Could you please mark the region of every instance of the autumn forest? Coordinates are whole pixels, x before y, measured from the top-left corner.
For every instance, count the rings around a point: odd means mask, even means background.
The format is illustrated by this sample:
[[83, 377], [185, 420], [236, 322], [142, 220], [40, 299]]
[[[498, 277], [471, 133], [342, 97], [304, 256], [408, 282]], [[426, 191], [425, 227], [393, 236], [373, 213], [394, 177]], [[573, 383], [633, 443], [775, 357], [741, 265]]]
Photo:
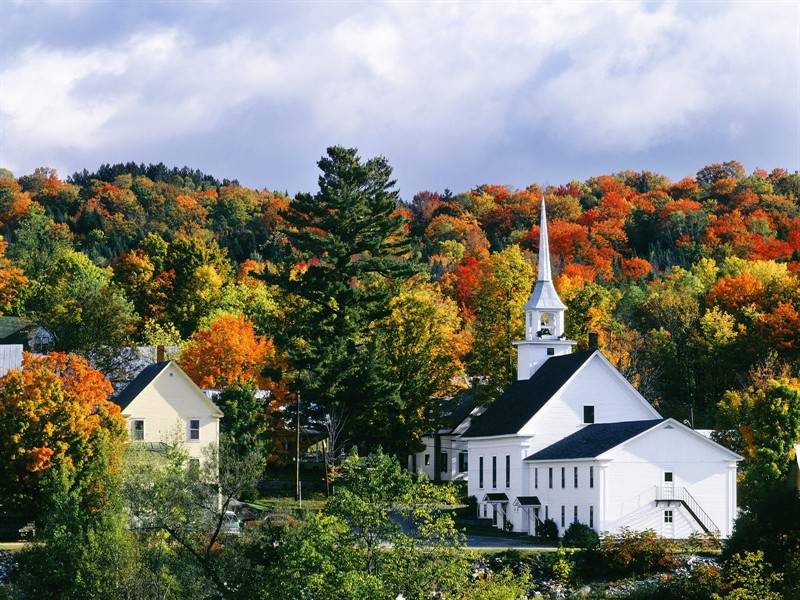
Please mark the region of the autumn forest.
[[[797, 372], [800, 361], [800, 175], [778, 168], [747, 173], [737, 161], [709, 165], [676, 182], [654, 172], [623, 171], [542, 188], [535, 183], [522, 190], [491, 183], [463, 191], [426, 191], [401, 199], [386, 159], [361, 160], [354, 150], [333, 147], [320, 162], [320, 191], [291, 197], [277, 191], [252, 189], [193, 170], [132, 163], [109, 165], [63, 178], [47, 167], [18, 177], [4, 170], [0, 177], [0, 314], [25, 318], [52, 335], [48, 350], [84, 354], [116, 384], [130, 377], [116, 349], [137, 345], [181, 346], [181, 362], [201, 386], [223, 388], [246, 384], [273, 390], [272, 399], [257, 418], [266, 432], [270, 418], [295, 391], [303, 390], [325, 418], [336, 417], [343, 442], [372, 447], [379, 443], [399, 454], [412, 448], [439, 417], [431, 400], [472, 384], [483, 402], [491, 402], [515, 377], [515, 352], [511, 342], [522, 337], [522, 308], [535, 281], [540, 197], [544, 194], [550, 223], [550, 246], [558, 291], [568, 307], [567, 334], [585, 349], [591, 332], [598, 332], [601, 349], [661, 412], [705, 429], [723, 426], [729, 417], [725, 392], [745, 389], [760, 372]], [[369, 191], [371, 206], [356, 198], [348, 186]]]

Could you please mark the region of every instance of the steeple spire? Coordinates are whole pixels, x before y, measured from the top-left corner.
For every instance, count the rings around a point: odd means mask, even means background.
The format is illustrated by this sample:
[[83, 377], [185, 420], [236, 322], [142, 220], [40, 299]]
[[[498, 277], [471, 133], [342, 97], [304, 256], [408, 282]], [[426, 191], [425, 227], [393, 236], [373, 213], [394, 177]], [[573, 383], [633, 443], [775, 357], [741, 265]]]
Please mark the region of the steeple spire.
[[550, 281], [552, 280], [549, 252], [549, 244], [545, 200], [543, 195], [541, 199], [540, 218], [540, 227], [537, 281]]
[[531, 296], [524, 308], [525, 318], [525, 339], [514, 343], [518, 349], [518, 379], [528, 379], [550, 356], [558, 356], [570, 353], [575, 342], [565, 338], [565, 306], [560, 299], [553, 284], [549, 252], [549, 243], [545, 199], [541, 197], [540, 236], [537, 279]]

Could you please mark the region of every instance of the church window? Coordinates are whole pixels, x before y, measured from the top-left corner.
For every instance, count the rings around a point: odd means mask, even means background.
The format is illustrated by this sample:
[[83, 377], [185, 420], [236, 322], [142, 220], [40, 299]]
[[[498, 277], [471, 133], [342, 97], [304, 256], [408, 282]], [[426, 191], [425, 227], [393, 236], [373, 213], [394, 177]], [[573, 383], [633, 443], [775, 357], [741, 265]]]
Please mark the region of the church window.
[[672, 523], [673, 521], [673, 511], [671, 510], [665, 510], [664, 513], [664, 523]]
[[573, 523], [577, 523], [578, 521], [578, 506], [576, 505], [574, 506], [573, 519]]
[[483, 488], [484, 486], [484, 457], [482, 456], [480, 457], [479, 458], [479, 488]]
[[589, 526], [590, 528], [594, 528], [594, 509], [593, 505], [589, 505]]
[[574, 488], [578, 488], [578, 467], [574, 467], [574, 476], [573, 478]]
[[505, 460], [505, 487], [508, 488], [510, 487], [510, 478], [511, 474], [510, 463], [510, 455], [506, 455]]
[[483, 504], [483, 517], [486, 518], [487, 518], [487, 505], [485, 504]]
[[594, 487], [594, 471], [593, 466], [589, 466], [589, 487], [592, 488]]
[[561, 526], [562, 528], [565, 527], [565, 507], [563, 504], [561, 507]]
[[595, 407], [590, 405], [583, 407], [583, 422], [587, 424], [591, 424], [595, 422]]
[[549, 519], [549, 507], [547, 504], [545, 507], [545, 520]]
[[555, 348], [551, 347], [548, 347], [547, 350], [547, 356], [553, 356], [555, 353]]
[[492, 488], [496, 488], [497, 486], [497, 457], [493, 455], [492, 460]]
[[538, 488], [538, 468], [534, 468], [534, 486], [537, 490]]
[[200, 438], [200, 419], [190, 419], [189, 424], [188, 437], [189, 441], [198, 441]]
[[565, 480], [566, 482], [565, 475], [565, 467], [561, 467], [561, 488], [564, 489], [565, 487]]
[[549, 488], [553, 489], [553, 469], [551, 466], [548, 470]]

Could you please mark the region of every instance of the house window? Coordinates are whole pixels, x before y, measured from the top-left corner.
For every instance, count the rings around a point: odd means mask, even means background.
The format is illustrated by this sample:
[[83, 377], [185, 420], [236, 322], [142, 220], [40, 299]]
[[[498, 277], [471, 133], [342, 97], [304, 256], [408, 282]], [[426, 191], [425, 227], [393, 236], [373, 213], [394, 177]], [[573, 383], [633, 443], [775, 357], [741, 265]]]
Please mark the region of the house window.
[[425, 466], [429, 466], [430, 464], [430, 454], [425, 454], [424, 457], [424, 464]]
[[574, 506], [573, 517], [573, 523], [577, 523], [578, 521], [578, 506], [576, 505]]
[[594, 473], [593, 466], [589, 466], [589, 487], [592, 488], [594, 487]]
[[458, 468], [460, 474], [468, 471], [468, 452], [459, 452], [459, 464]]
[[565, 507], [563, 504], [561, 507], [561, 526], [562, 528], [565, 527]]
[[144, 441], [144, 420], [133, 420], [131, 425], [132, 429], [131, 428], [132, 441]]
[[583, 422], [586, 424], [590, 424], [595, 422], [595, 407], [590, 405], [591, 406], [583, 406]]
[[496, 488], [497, 486], [497, 457], [493, 455], [492, 460], [492, 488]]
[[672, 523], [673, 521], [673, 511], [671, 510], [665, 510], [664, 513], [664, 523]]
[[479, 457], [479, 488], [483, 488], [484, 486], [484, 457], [480, 456], [482, 457]]
[[200, 463], [199, 459], [195, 458], [188, 459], [188, 469], [187, 467], [189, 478], [193, 481], [198, 481], [200, 478]]
[[448, 454], [445, 452], [441, 452], [440, 455], [440, 472], [443, 473], [447, 473], [448, 471]]
[[510, 475], [511, 477], [510, 468], [510, 455], [506, 455], [505, 460], [505, 487], [510, 489]]
[[565, 487], [565, 467], [561, 467], [561, 488], [564, 489]]
[[538, 489], [538, 468], [534, 468], [534, 478], [535, 488]]
[[200, 419], [189, 419], [189, 428], [188, 439], [191, 441], [198, 441], [200, 438]]
[[590, 528], [594, 528], [594, 509], [593, 505], [589, 505], [589, 526]]
[[549, 488], [553, 489], [553, 469], [551, 466], [548, 470]]
[[574, 488], [578, 488], [578, 467], [574, 467], [574, 478], [573, 476], [574, 482]]
[[555, 348], [551, 347], [548, 347], [547, 350], [547, 356], [553, 356], [555, 353]]

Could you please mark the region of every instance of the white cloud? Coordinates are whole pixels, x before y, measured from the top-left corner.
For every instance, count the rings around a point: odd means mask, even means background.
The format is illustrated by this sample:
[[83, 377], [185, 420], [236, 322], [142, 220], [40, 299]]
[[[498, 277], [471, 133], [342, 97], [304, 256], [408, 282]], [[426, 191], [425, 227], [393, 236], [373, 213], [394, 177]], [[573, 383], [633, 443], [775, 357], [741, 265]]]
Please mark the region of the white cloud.
[[281, 36], [257, 35], [232, 24], [220, 25], [223, 36], [173, 27], [145, 29], [113, 43], [70, 51], [46, 46], [45, 42], [19, 49], [0, 74], [0, 160], [12, 165], [15, 157], [55, 149], [101, 149], [111, 144], [154, 143], [218, 127], [228, 112], [253, 101], [283, 102], [301, 107], [310, 119], [297, 123], [297, 129], [314, 129], [330, 141], [365, 131], [378, 139], [413, 140], [441, 151], [442, 139], [458, 144], [480, 139], [487, 143], [513, 136], [518, 131], [542, 131], [575, 147], [594, 150], [640, 150], [685, 136], [718, 113], [742, 110], [791, 111], [798, 102], [798, 8], [793, 4], [739, 2], [712, 6], [703, 13], [684, 14], [685, 5], [621, 3], [424, 4], [348, 5], [354, 12], [315, 30], [298, 18]]

